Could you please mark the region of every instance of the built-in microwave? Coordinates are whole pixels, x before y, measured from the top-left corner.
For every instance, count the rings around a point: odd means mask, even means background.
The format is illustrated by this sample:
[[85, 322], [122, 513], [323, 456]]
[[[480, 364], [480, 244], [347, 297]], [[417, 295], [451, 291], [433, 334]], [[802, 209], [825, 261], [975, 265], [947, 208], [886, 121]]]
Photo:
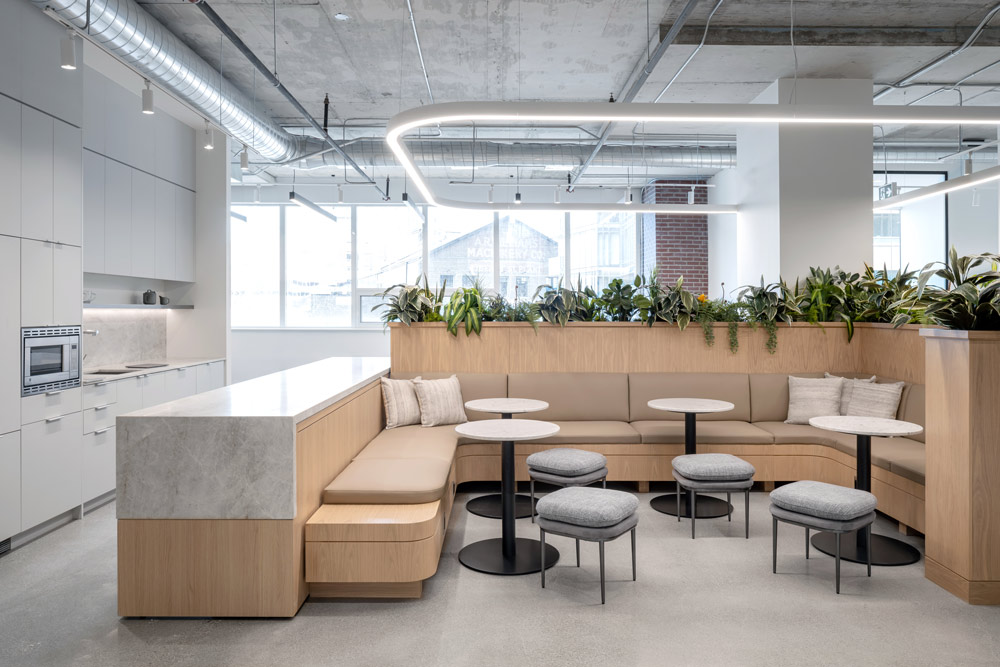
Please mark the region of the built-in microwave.
[[22, 372], [22, 396], [61, 390], [81, 386], [80, 359], [80, 348], [81, 326], [65, 326], [58, 327], [22, 328], [23, 353]]

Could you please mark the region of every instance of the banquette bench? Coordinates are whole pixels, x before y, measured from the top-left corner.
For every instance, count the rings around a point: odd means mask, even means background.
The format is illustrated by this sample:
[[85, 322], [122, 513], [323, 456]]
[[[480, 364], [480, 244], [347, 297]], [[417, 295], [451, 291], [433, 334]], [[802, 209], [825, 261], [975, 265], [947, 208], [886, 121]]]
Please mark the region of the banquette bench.
[[[684, 416], [650, 409], [646, 403], [654, 398], [695, 397], [725, 400], [735, 404], [732, 412], [701, 415], [698, 427], [698, 452], [731, 453], [755, 465], [756, 480], [768, 483], [809, 479], [853, 487], [856, 438], [804, 425], [785, 424], [788, 404], [788, 374], [680, 373], [580, 373], [476, 374], [458, 373], [464, 400], [507, 396], [545, 400], [551, 407], [530, 417], [558, 423], [561, 432], [552, 438], [515, 445], [517, 480], [527, 480], [526, 456], [551, 447], [568, 446], [600, 452], [607, 457], [608, 480], [638, 482], [640, 490], [648, 490], [649, 481], [672, 481], [671, 460], [683, 453]], [[306, 524], [306, 579], [314, 597], [419, 597], [423, 580], [435, 574], [457, 486], [462, 482], [500, 480], [500, 444], [467, 441], [455, 434], [454, 425], [430, 427], [414, 425], [380, 431], [331, 482], [323, 493], [323, 503]], [[881, 511], [918, 532], [924, 529], [924, 443], [922, 434], [911, 438], [872, 438], [872, 487]], [[924, 385], [905, 385], [896, 417], [924, 425]], [[393, 373], [395, 379], [448, 377], [450, 373]], [[499, 418], [469, 411], [469, 420]], [[823, 377], [816, 373], [794, 373], [799, 377]], [[846, 377], [862, 377], [856, 373], [834, 373]]]

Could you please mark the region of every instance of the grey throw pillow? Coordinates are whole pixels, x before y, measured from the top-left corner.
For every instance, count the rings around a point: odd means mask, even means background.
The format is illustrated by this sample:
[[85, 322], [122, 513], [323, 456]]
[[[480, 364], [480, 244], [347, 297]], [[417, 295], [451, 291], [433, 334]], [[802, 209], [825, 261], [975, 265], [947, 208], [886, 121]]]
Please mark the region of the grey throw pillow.
[[425, 427], [463, 423], [467, 421], [459, 379], [454, 375], [447, 379], [433, 380], [414, 379], [413, 384], [420, 407], [420, 424]]
[[853, 395], [846, 414], [853, 416], [860, 416], [879, 417], [889, 419], [895, 419], [897, 413], [904, 382], [858, 385], [854, 389]]
[[800, 378], [789, 375], [789, 401], [788, 412], [785, 423], [792, 424], [808, 424], [810, 418], [820, 416], [831, 416], [840, 415], [840, 404], [844, 378]]
[[[860, 383], [874, 383], [877, 377], [873, 375], [869, 378], [854, 379], [848, 378], [842, 378], [844, 381], [841, 397], [840, 408], [840, 415], [846, 415], [848, 406], [852, 397], [855, 384]], [[839, 377], [826, 372], [824, 378], [835, 378]]]
[[386, 418], [386, 430], [406, 425], [420, 424], [420, 408], [412, 380], [396, 380], [381, 378], [381, 385]]

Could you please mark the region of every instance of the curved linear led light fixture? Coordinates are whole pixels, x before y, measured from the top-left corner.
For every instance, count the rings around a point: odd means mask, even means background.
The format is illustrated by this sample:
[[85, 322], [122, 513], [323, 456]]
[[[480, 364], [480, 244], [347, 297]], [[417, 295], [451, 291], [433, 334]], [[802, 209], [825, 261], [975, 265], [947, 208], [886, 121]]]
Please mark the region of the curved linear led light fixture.
[[[569, 122], [574, 124], [592, 122], [687, 123], [722, 123], [745, 124], [755, 123], [853, 125], [898, 124], [903, 125], [1000, 124], [1000, 110], [996, 107], [878, 106], [746, 104], [684, 104], [632, 103], [626, 104], [542, 102], [458, 102], [428, 105], [401, 112], [392, 118], [387, 127], [386, 142], [404, 169], [430, 205], [471, 210], [514, 210], [514, 205], [468, 202], [439, 198], [433, 193], [403, 142], [405, 134], [422, 127], [457, 122]], [[518, 210], [601, 211], [695, 214], [736, 213], [737, 206], [696, 204], [687, 205], [565, 204], [524, 204]]]

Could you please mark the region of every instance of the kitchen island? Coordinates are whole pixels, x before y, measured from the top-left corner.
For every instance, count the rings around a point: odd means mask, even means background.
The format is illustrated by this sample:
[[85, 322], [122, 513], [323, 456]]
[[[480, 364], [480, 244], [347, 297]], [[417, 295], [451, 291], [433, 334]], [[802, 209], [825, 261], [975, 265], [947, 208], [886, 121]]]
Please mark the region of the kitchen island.
[[389, 372], [388, 357], [331, 358], [135, 412], [117, 418], [117, 441], [119, 614], [123, 616], [192, 616], [293, 617], [308, 593], [303, 568], [304, 523], [320, 504], [322, 490], [382, 428], [380, 378]]

